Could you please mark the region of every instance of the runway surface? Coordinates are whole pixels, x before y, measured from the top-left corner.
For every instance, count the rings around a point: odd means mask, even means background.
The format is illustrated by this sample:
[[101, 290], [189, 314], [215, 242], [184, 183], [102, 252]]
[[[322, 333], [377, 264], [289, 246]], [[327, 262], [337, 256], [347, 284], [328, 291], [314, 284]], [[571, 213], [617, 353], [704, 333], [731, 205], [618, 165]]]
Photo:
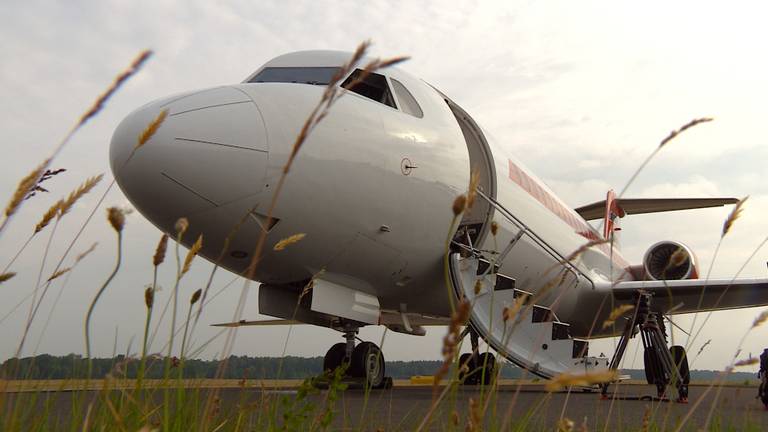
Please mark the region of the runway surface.
[[[680, 421], [693, 410], [684, 430], [696, 430], [703, 427], [710, 412], [717, 390], [713, 388], [696, 407], [695, 402], [706, 392], [707, 387], [691, 386], [689, 404], [652, 401], [650, 396], [656, 394], [655, 387], [643, 385], [624, 385], [616, 389], [614, 400], [601, 400], [599, 393], [571, 392], [546, 393], [540, 385], [527, 386], [503, 386], [491, 401], [486, 413], [485, 424], [488, 429], [496, 429], [506, 422], [523, 430], [554, 430], [560, 418], [574, 420], [576, 431], [586, 419], [587, 430], [640, 430], [645, 416], [650, 424], [656, 424], [659, 430], [674, 430]], [[342, 416], [336, 424], [343, 427], [354, 427], [362, 424], [389, 430], [413, 430], [422, 422], [431, 405], [433, 394], [431, 388], [396, 388], [369, 395], [364, 421], [359, 419], [366, 394], [360, 390], [349, 390], [344, 394]], [[757, 388], [737, 387], [723, 387], [709, 424], [719, 429], [750, 430], [768, 430], [768, 413], [755, 397]], [[443, 430], [451, 420], [453, 410], [459, 414], [461, 429], [466, 423], [471, 399], [480, 400], [478, 389], [461, 388], [456, 392], [455, 403], [449, 399], [437, 409], [430, 430]]]
[[[757, 389], [753, 387], [722, 387], [713, 409], [717, 388], [707, 391], [707, 386], [691, 386], [688, 404], [653, 401], [649, 397], [655, 394], [655, 387], [645, 385], [625, 384], [612, 388], [615, 399], [601, 400], [599, 393], [586, 393], [581, 391], [548, 393], [539, 385], [507, 385], [500, 387], [490, 400], [483, 421], [485, 430], [497, 430], [505, 423], [517, 430], [553, 430], [562, 418], [573, 420], [576, 431], [586, 420], [587, 430], [640, 430], [645, 420], [659, 430], [675, 430], [680, 421], [690, 414], [683, 430], [697, 430], [705, 425], [711, 412], [709, 429], [722, 430], [768, 430], [768, 413], [756, 398]], [[433, 389], [428, 386], [396, 386], [388, 390], [375, 390], [366, 395], [364, 390], [348, 389], [340, 394], [332, 426], [333, 430], [414, 430], [424, 423], [433, 402]], [[431, 421], [425, 424], [425, 430], [446, 430], [458, 416], [458, 425], [454, 430], [464, 430], [472, 401], [479, 402], [482, 398], [479, 388], [460, 387], [454, 391], [449, 391], [431, 415]], [[220, 407], [225, 411], [244, 403], [259, 404], [265, 396], [290, 397], [296, 393], [295, 387], [268, 391], [257, 387], [230, 388], [219, 388]], [[49, 395], [55, 395], [55, 410], [64, 415], [71, 406], [71, 391], [52, 391]], [[322, 392], [312, 396], [318, 406], [324, 404], [326, 395]], [[21, 393], [8, 393], [12, 397]]]

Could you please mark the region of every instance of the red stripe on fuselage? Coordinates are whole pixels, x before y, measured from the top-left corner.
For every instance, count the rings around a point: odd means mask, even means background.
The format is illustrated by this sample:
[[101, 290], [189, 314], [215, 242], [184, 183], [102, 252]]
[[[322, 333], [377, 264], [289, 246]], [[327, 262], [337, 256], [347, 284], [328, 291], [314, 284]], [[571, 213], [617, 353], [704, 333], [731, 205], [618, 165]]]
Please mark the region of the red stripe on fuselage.
[[[583, 218], [570, 208], [563, 205], [556, 196], [550, 193], [543, 187], [539, 184], [537, 180], [531, 177], [509, 159], [509, 178], [513, 181], [560, 219], [573, 228], [576, 233], [591, 241], [602, 239], [598, 232], [587, 223]], [[607, 255], [613, 258], [615, 264], [623, 268], [628, 268], [630, 265], [615, 249], [612, 255], [610, 245], [604, 243], [597, 246]]]

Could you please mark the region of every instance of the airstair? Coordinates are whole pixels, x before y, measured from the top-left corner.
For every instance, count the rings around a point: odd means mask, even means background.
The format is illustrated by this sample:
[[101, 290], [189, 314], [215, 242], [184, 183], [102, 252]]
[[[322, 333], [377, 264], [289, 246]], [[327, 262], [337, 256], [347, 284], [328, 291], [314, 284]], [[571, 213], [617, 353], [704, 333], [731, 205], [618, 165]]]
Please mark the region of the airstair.
[[[514, 249], [522, 252], [537, 242], [537, 247], [546, 248], [525, 225], [496, 201], [480, 193], [479, 195], [495, 207], [497, 216], [503, 217], [518, 230], [501, 252], [489, 258], [487, 252], [476, 249], [471, 245], [461, 245], [449, 255], [449, 266], [453, 287], [458, 297], [468, 300], [471, 304], [470, 325], [500, 356], [542, 378], [551, 378], [562, 373], [583, 373], [599, 369], [607, 369], [609, 364], [608, 357], [588, 357], [588, 341], [572, 337], [569, 324], [560, 320], [550, 307], [535, 303], [537, 298], [533, 293], [517, 288], [515, 278], [499, 272], [499, 264], [514, 257]], [[556, 289], [574, 289], [586, 279], [570, 263], [564, 262]], [[554, 262], [561, 262], [561, 257], [553, 256]]]

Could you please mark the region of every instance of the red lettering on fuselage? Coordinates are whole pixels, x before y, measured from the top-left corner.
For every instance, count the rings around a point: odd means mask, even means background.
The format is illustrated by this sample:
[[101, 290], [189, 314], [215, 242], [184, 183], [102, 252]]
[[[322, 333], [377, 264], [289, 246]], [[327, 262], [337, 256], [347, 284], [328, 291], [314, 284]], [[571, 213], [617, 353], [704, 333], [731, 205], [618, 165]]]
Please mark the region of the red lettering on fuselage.
[[[559, 199], [540, 185], [538, 181], [530, 176], [516, 165], [512, 160], [509, 160], [509, 178], [550, 211], [567, 224], [574, 229], [576, 233], [591, 241], [596, 241], [604, 238], [579, 215], [572, 209], [562, 204]], [[603, 242], [603, 244], [596, 245], [607, 255], [613, 258], [615, 264], [623, 268], [629, 267], [629, 264], [615, 249], [611, 255], [611, 246]]]

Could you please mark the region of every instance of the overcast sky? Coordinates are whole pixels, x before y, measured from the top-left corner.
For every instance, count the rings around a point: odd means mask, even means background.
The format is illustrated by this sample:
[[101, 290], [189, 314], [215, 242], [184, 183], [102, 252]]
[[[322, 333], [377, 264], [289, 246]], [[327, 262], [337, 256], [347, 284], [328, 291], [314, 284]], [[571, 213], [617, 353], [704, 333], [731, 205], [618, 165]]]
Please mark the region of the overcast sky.
[[[696, 117], [713, 116], [716, 120], [687, 132], [661, 152], [627, 193], [627, 197], [751, 196], [743, 214], [724, 241], [711, 275], [731, 277], [768, 233], [768, 187], [765, 182], [768, 63], [764, 54], [768, 34], [761, 2], [733, 5], [720, 2], [459, 2], [448, 7], [446, 2], [202, 1], [11, 1], [0, 2], [0, 56], [0, 128], [4, 135], [0, 171], [0, 200], [6, 202], [20, 179], [39, 163], [116, 74], [143, 48], [152, 48], [156, 55], [73, 140], [52, 166], [68, 170], [44, 185], [51, 191], [29, 200], [0, 239], [0, 265], [4, 267], [27, 239], [45, 209], [89, 176], [104, 172], [106, 179], [59, 224], [43, 274], [45, 278], [112, 179], [107, 156], [113, 129], [130, 111], [151, 100], [177, 92], [239, 82], [272, 57], [295, 50], [320, 49], [352, 50], [362, 40], [372, 39], [374, 56], [411, 55], [403, 68], [435, 85], [465, 108], [492, 135], [509, 145], [519, 158], [573, 207], [602, 199], [609, 188], [620, 189], [639, 164], [669, 131]], [[78, 266], [67, 282], [54, 284], [32, 326], [24, 354], [84, 352], [82, 326], [88, 304], [114, 264], [116, 240], [100, 209], [73, 250], [78, 254], [98, 240], [98, 249]], [[160, 233], [137, 212], [127, 218], [124, 267], [100, 302], [94, 316], [94, 354], [111, 356], [116, 342], [118, 352], [137, 352], [144, 318], [143, 289], [151, 280], [151, 257]], [[705, 272], [709, 267], [728, 208], [624, 218], [623, 251], [635, 263], [652, 243], [666, 239], [680, 240], [695, 249]], [[281, 355], [286, 341], [288, 355], [323, 355], [330, 345], [343, 339], [331, 330], [299, 326], [287, 337], [288, 328], [250, 328], [240, 332], [233, 352], [251, 355]], [[693, 368], [721, 368], [728, 363], [760, 308], [715, 313], [693, 350], [713, 339]], [[0, 286], [0, 319], [30, 293], [37, 279], [46, 242], [52, 230], [38, 234], [12, 268], [19, 276]], [[424, 339], [388, 333], [384, 345], [387, 360], [438, 359], [444, 328], [433, 328]], [[243, 283], [238, 280], [211, 303], [194, 338], [198, 346], [216, 333], [206, 325], [231, 319]], [[14, 355], [29, 308], [28, 301], [0, 324], [0, 360]], [[204, 284], [211, 267], [200, 259], [181, 287], [183, 299]], [[768, 345], [768, 326], [750, 332], [743, 349], [756, 354]], [[747, 265], [744, 276], [765, 277], [768, 248]], [[173, 282], [173, 265], [163, 267], [157, 303], [163, 305]], [[256, 284], [249, 291], [245, 318], [257, 318]], [[105, 205], [129, 205], [116, 187], [105, 198]], [[378, 343], [383, 330], [366, 327], [360, 336]], [[216, 292], [234, 277], [222, 270], [213, 281]], [[611, 353], [612, 341], [593, 343], [592, 354]], [[212, 359], [224, 343], [219, 339], [200, 355]], [[631, 349], [626, 367], [642, 367], [642, 358]]]

